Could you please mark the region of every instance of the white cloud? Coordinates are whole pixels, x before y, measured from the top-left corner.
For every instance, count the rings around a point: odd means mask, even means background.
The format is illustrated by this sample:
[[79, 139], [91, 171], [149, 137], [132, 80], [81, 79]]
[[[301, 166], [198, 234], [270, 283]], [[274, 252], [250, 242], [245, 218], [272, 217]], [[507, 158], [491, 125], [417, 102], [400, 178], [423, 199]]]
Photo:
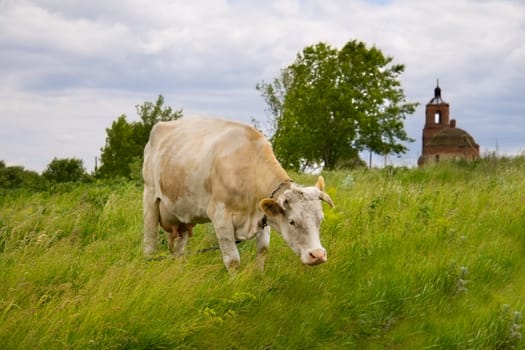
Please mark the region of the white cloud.
[[[106, 127], [123, 112], [134, 118], [134, 105], [155, 99], [160, 92], [173, 108], [183, 108], [186, 115], [206, 114], [248, 121], [251, 115], [265, 121], [264, 104], [254, 86], [262, 80], [270, 81], [307, 45], [323, 41], [339, 47], [351, 39], [357, 39], [376, 46], [407, 68], [401, 78], [408, 100], [423, 103], [416, 113], [407, 120], [407, 129], [410, 135], [419, 141], [423, 121], [424, 105], [432, 96], [436, 78], [440, 78], [444, 97], [451, 105], [452, 115], [458, 119], [458, 125], [468, 130], [482, 146], [491, 147], [496, 136], [511, 149], [525, 147], [523, 116], [524, 104], [521, 94], [525, 86], [525, 47], [525, 5], [520, 1], [443, 0], [438, 2], [410, 0], [373, 1], [326, 1], [294, 0], [261, 2], [255, 1], [199, 1], [164, 0], [153, 3], [144, 0], [116, 1], [8, 0], [0, 3], [0, 159], [40, 171], [55, 156], [78, 156], [91, 163], [103, 145]], [[421, 146], [417, 143], [411, 146], [411, 157], [416, 158]]]
[[35, 4], [22, 2], [17, 6], [8, 7], [7, 11], [2, 16], [2, 38], [3, 44], [16, 45], [29, 51], [42, 50], [58, 54], [83, 56], [87, 57], [107, 54], [119, 46], [127, 50], [133, 48], [129, 43], [129, 34], [125, 25], [118, 23], [110, 23], [90, 20], [83, 18], [68, 18], [59, 13], [52, 12]]

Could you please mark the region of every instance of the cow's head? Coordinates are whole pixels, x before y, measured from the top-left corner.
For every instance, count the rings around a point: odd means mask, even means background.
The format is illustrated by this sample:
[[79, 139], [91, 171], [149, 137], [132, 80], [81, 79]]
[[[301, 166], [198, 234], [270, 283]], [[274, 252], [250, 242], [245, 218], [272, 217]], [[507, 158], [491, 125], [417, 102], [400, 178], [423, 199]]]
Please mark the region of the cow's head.
[[316, 185], [311, 187], [300, 187], [294, 184], [275, 198], [266, 198], [260, 201], [260, 206], [266, 215], [270, 226], [280, 232], [284, 239], [296, 254], [300, 256], [302, 263], [310, 265], [314, 265], [323, 263], [327, 261], [327, 257], [326, 250], [321, 246], [319, 235], [319, 229], [323, 216], [321, 201], [326, 201], [331, 207], [335, 207], [329, 196], [324, 191], [324, 180], [322, 176], [319, 176]]

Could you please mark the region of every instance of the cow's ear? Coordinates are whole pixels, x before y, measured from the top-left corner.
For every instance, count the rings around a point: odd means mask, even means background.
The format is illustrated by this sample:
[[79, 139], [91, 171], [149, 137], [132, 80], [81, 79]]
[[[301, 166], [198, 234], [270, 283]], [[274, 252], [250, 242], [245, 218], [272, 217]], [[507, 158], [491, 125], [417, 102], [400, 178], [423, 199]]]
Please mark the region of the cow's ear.
[[284, 214], [284, 209], [273, 199], [269, 198], [265, 198], [258, 203], [260, 207], [267, 216], [276, 216], [280, 214]]
[[318, 177], [315, 187], [316, 186], [320, 191], [324, 191], [325, 185], [324, 178], [321, 176]]

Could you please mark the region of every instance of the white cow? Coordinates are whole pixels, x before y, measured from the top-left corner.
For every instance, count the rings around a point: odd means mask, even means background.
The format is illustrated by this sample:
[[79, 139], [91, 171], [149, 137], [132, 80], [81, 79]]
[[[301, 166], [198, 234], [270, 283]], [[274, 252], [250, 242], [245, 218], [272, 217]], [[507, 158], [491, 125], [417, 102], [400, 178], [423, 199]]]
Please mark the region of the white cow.
[[252, 127], [238, 122], [216, 119], [194, 118], [184, 118], [174, 121], [160, 122], [154, 126], [144, 152], [143, 176], [144, 180], [143, 212], [144, 216], [144, 251], [147, 256], [155, 253], [158, 239], [157, 231], [158, 223], [167, 232], [171, 252], [175, 255], [183, 255], [185, 246], [195, 224], [209, 222], [213, 223], [224, 263], [229, 270], [238, 266], [241, 261], [235, 241], [257, 238], [257, 260], [262, 269], [265, 254], [269, 245], [271, 227], [280, 232], [287, 243], [304, 264], [316, 265], [327, 261], [327, 253], [320, 243], [319, 227], [323, 217], [321, 200], [333, 207], [333, 202], [324, 191], [324, 181], [321, 176], [314, 187], [302, 187], [292, 182], [273, 154], [270, 144], [262, 134]]

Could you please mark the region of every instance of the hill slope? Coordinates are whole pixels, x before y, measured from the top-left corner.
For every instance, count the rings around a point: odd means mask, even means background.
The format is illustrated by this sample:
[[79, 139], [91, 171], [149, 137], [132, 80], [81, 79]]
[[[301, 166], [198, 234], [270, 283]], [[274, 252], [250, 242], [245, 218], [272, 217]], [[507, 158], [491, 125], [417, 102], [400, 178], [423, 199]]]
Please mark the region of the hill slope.
[[[328, 191], [336, 205], [336, 209], [325, 208], [326, 219], [322, 226], [321, 239], [329, 257], [327, 264], [306, 268], [274, 231], [264, 274], [258, 271], [255, 262], [255, 244], [251, 241], [240, 244], [241, 270], [233, 277], [224, 268], [219, 250], [199, 251], [217, 245], [210, 225], [198, 225], [188, 247], [189, 253], [184, 259], [144, 260], [141, 251], [141, 187], [132, 183], [65, 185], [46, 193], [10, 192], [0, 196], [0, 343], [5, 349], [123, 348], [144, 349], [161, 348], [276, 349], [288, 348], [405, 349], [524, 348], [523, 314], [525, 310], [525, 160], [519, 157], [511, 161], [485, 160], [472, 166], [446, 165], [421, 169], [389, 169], [325, 174]], [[296, 175], [293, 179], [302, 184], [314, 183], [314, 176]]]

